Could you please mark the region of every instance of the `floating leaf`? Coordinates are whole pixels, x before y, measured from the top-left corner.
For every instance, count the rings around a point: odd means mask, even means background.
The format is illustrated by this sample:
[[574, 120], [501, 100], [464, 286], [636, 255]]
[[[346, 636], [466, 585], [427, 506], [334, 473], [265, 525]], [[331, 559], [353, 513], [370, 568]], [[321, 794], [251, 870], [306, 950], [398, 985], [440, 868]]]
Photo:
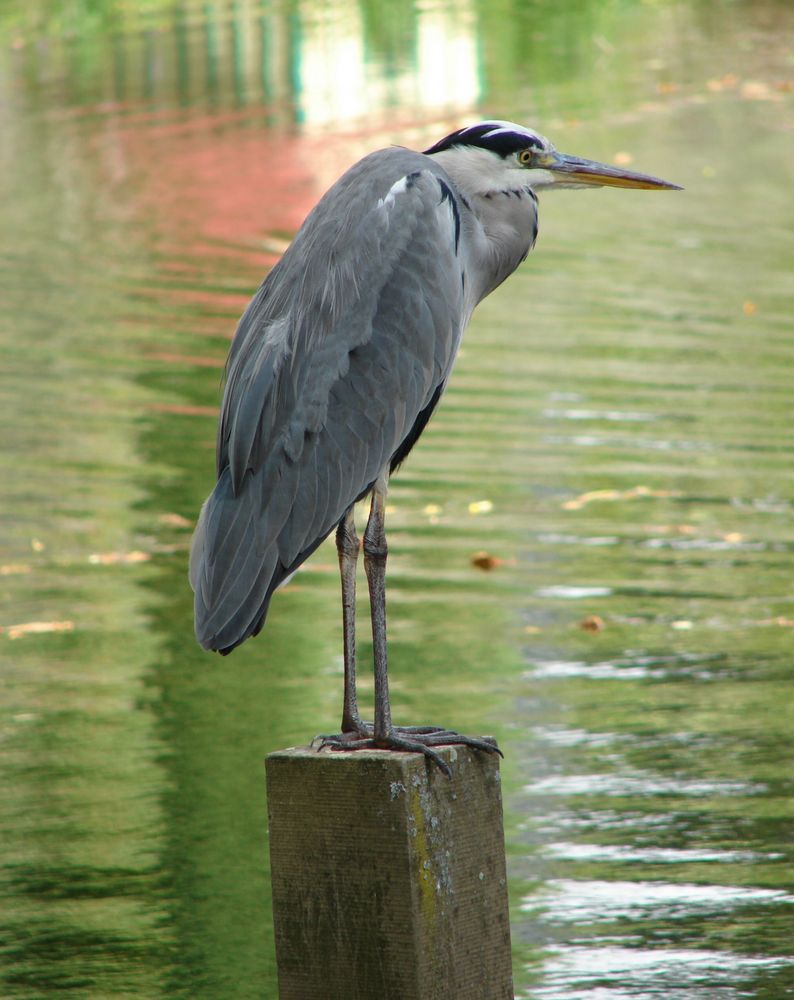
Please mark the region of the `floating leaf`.
[[650, 497], [655, 498], [665, 498], [679, 495], [675, 491], [660, 489], [653, 489], [642, 485], [638, 485], [623, 491], [612, 489], [589, 491], [574, 499], [566, 501], [562, 504], [562, 508], [568, 510], [576, 510], [593, 501], [604, 501], [627, 500]]
[[485, 551], [479, 551], [471, 556], [470, 560], [472, 565], [482, 570], [487, 571], [493, 570], [504, 563], [504, 560], [492, 555]]
[[605, 627], [605, 622], [599, 615], [588, 615], [578, 623], [579, 628], [583, 630], [595, 633], [603, 631]]
[[709, 79], [706, 84], [707, 89], [713, 92], [722, 92], [720, 91], [735, 89], [739, 82], [739, 77], [734, 74], [729, 73], [718, 79]]
[[741, 86], [739, 92], [741, 98], [745, 100], [765, 101], [774, 100], [780, 100], [779, 95], [771, 90], [769, 85], [762, 81], [752, 80], [747, 80]]
[[15, 640], [31, 634], [39, 634], [55, 632], [62, 632], [73, 631], [74, 627], [74, 622], [67, 620], [50, 622], [36, 621], [9, 626], [4, 629], [7, 633], [9, 639]]
[[140, 551], [131, 551], [129, 552], [116, 552], [94, 553], [89, 556], [89, 563], [97, 565], [132, 564], [145, 562], [151, 560], [151, 554]]
[[489, 513], [493, 510], [493, 503], [489, 500], [481, 500], [479, 501], [475, 501], [468, 504], [468, 512], [473, 515]]
[[193, 528], [193, 521], [177, 513], [164, 513], [158, 516], [158, 521], [162, 524], [172, 527], [181, 528]]
[[29, 573], [31, 570], [31, 566], [27, 564], [7, 564], [3, 565], [0, 565], [0, 576], [5, 576]]
[[747, 299], [743, 304], [742, 308], [745, 316], [751, 316], [755, 314], [757, 310], [757, 307], [755, 303]]

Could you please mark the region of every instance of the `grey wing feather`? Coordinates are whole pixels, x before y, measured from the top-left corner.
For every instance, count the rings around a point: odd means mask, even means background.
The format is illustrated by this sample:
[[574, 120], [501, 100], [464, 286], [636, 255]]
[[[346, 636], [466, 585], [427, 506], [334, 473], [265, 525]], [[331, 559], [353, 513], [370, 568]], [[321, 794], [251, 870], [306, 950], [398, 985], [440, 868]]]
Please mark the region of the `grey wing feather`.
[[460, 204], [449, 198], [446, 175], [421, 154], [392, 149], [368, 156], [341, 178], [310, 214], [289, 250], [263, 283], [243, 316], [230, 352], [217, 446], [218, 484], [202, 510], [192, 547], [190, 577], [195, 592], [196, 630], [201, 645], [226, 652], [261, 628], [272, 591], [326, 537], [354, 501], [366, 492], [411, 432], [417, 417], [437, 395], [452, 365], [465, 321], [458, 242]]

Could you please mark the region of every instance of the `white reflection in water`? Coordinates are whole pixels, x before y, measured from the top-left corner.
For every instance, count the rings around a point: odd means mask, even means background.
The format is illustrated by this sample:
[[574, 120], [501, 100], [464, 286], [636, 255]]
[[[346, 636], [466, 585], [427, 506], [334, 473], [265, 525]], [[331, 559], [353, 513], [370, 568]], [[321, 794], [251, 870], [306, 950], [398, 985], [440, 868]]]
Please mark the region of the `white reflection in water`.
[[309, 125], [339, 124], [357, 119], [365, 120], [379, 109], [416, 105], [450, 113], [467, 111], [476, 105], [480, 94], [480, 74], [476, 18], [469, 2], [461, 2], [453, 7], [422, 6], [416, 9], [416, 45], [413, 61], [407, 62], [396, 71], [384, 73], [372, 65], [361, 14], [357, 5], [302, 5], [301, 42], [296, 62], [302, 122]]
[[669, 795], [676, 796], [737, 796], [763, 793], [767, 789], [763, 784], [726, 780], [687, 779], [667, 778], [642, 774], [627, 775], [623, 774], [594, 774], [554, 775], [542, 778], [525, 786], [524, 791], [533, 794], [574, 795], [578, 794], [614, 796]]
[[657, 881], [611, 881], [560, 879], [546, 881], [544, 893], [525, 897], [521, 904], [522, 911], [543, 910], [543, 920], [552, 922], [589, 924], [631, 919], [680, 919], [696, 912], [723, 910], [750, 904], [792, 904], [794, 898], [784, 891], [741, 886], [677, 883]]
[[714, 446], [708, 443], [699, 441], [641, 438], [635, 437], [627, 438], [603, 434], [583, 434], [581, 435], [544, 435], [542, 439], [543, 443], [556, 447], [571, 445], [578, 447], [587, 447], [624, 448], [646, 452], [650, 451], [663, 452], [711, 452], [715, 450]]
[[604, 661], [593, 663], [574, 660], [570, 661], [564, 660], [536, 661], [531, 670], [524, 674], [524, 679], [585, 677], [598, 680], [655, 679], [663, 679], [671, 676], [678, 677], [694, 677], [700, 679], [713, 679], [717, 674], [698, 665], [704, 659], [697, 657], [678, 656], [665, 658], [646, 658], [640, 657], [626, 661]]
[[591, 664], [580, 661], [547, 661], [536, 664], [534, 668], [524, 675], [526, 679], [580, 677], [587, 677], [593, 679], [638, 679], [652, 677], [665, 677], [671, 672], [665, 669], [657, 669], [653, 670], [642, 666], [633, 666], [619, 665], [608, 662]]
[[699, 551], [766, 551], [770, 547], [764, 542], [755, 542], [725, 539], [691, 538], [651, 538], [641, 543], [641, 547], [652, 549], [690, 550]]
[[677, 822], [675, 813], [656, 813], [622, 812], [606, 809], [600, 809], [585, 814], [579, 813], [551, 812], [547, 815], [548, 825], [537, 828], [539, 835], [557, 836], [561, 830], [587, 831], [596, 830], [600, 832], [607, 830], [631, 831], [633, 836], [635, 830], [645, 829], [666, 830], [673, 828]]
[[543, 984], [523, 996], [539, 1000], [655, 1000], [673, 995], [678, 1000], [728, 1000], [749, 995], [742, 989], [745, 980], [760, 970], [768, 970], [790, 964], [790, 960], [697, 949], [658, 948], [653, 950], [605, 945], [600, 947], [563, 947], [552, 952], [545, 966]]
[[534, 593], [540, 597], [547, 597], [567, 599], [578, 599], [609, 596], [612, 592], [612, 588], [597, 586], [582, 586], [553, 585], [540, 588]]
[[761, 853], [750, 851], [686, 848], [637, 847], [632, 845], [610, 844], [603, 845], [581, 843], [559, 842], [546, 845], [543, 850], [544, 854], [560, 859], [576, 861], [600, 861], [635, 862], [649, 864], [672, 864], [722, 862], [734, 863], [753, 862], [778, 859], [784, 856], [779, 853]]
[[607, 547], [616, 545], [620, 543], [620, 539], [616, 536], [583, 536], [572, 534], [550, 533], [540, 533], [536, 536], [538, 542], [542, 544], [557, 545], [563, 544], [570, 545], [596, 547]]
[[555, 419], [580, 420], [605, 420], [615, 422], [644, 422], [659, 419], [656, 414], [637, 411], [626, 411], [610, 410], [602, 411], [587, 409], [546, 409], [541, 412], [544, 417]]
[[[597, 732], [576, 728], [557, 728], [549, 726], [537, 726], [533, 731], [534, 737], [554, 745], [568, 747], [576, 746], [599, 747], [608, 747], [620, 742], [632, 741], [636, 739], [633, 734], [619, 734], [608, 732]], [[533, 672], [532, 676], [538, 676]]]

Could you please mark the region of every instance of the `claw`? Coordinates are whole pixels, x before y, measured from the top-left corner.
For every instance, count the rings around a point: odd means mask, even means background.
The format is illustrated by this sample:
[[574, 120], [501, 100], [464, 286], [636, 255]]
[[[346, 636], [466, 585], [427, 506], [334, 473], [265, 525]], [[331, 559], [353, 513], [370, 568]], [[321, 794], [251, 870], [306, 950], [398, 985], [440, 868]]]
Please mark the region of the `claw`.
[[483, 752], [503, 755], [495, 740], [488, 738], [471, 737], [438, 727], [395, 727], [384, 737], [376, 739], [369, 724], [362, 724], [362, 730], [316, 737], [311, 746], [317, 749], [328, 747], [331, 751], [346, 752], [362, 749], [383, 749], [392, 751], [421, 753], [439, 768], [448, 778], [452, 777], [451, 768], [432, 747], [463, 745]]

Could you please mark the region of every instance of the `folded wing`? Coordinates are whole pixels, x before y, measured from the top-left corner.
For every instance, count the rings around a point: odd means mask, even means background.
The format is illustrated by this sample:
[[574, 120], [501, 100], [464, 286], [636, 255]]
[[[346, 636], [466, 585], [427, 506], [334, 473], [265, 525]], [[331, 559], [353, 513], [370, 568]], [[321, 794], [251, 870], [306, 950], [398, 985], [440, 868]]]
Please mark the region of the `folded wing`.
[[196, 633], [203, 647], [227, 652], [261, 628], [273, 590], [322, 542], [354, 501], [365, 494], [393, 457], [399, 459], [427, 418], [451, 369], [464, 323], [462, 267], [459, 256], [460, 206], [442, 173], [419, 154], [390, 149], [366, 158], [348, 172], [310, 214], [291, 247], [263, 284], [242, 318], [229, 357], [217, 446], [218, 483], [201, 512], [193, 543], [190, 576], [195, 593]]

